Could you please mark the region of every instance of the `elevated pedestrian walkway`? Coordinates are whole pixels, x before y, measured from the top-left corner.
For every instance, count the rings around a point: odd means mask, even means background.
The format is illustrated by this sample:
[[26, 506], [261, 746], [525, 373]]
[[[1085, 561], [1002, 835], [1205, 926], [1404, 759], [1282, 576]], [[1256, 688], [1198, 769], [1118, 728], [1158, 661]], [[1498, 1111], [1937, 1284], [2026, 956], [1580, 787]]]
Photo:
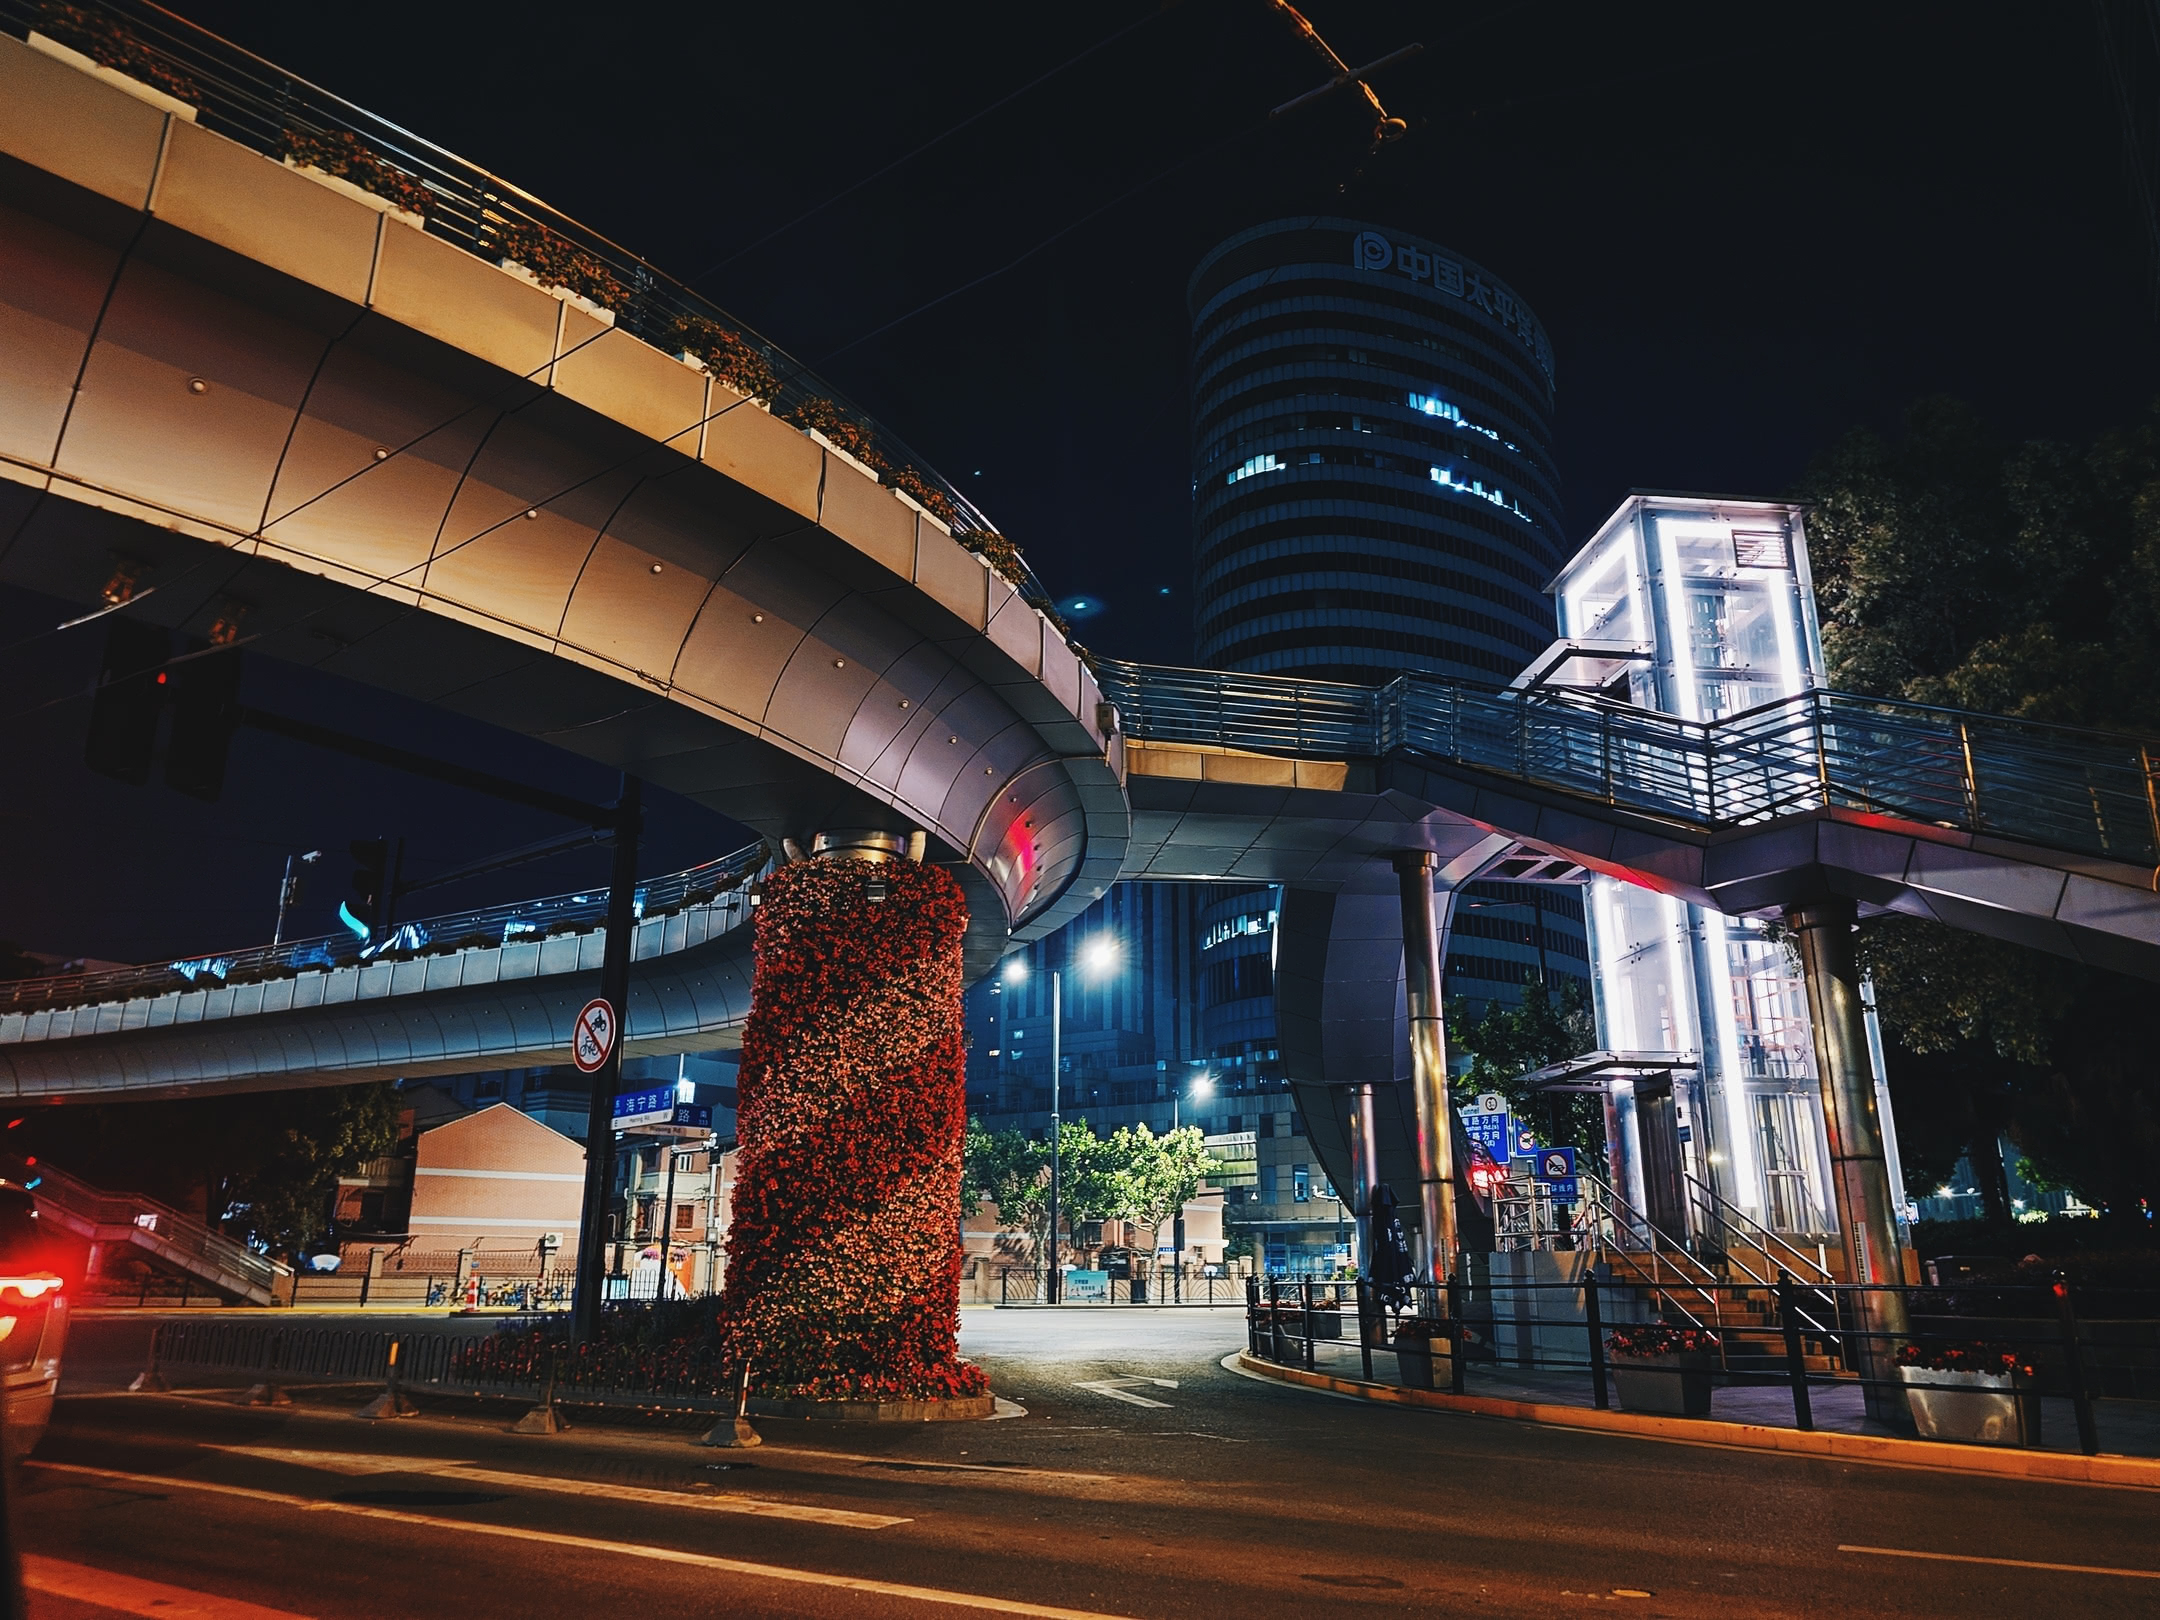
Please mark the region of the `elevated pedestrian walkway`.
[[94, 1269], [114, 1247], [128, 1247], [158, 1266], [235, 1302], [268, 1306], [290, 1296], [291, 1268], [256, 1252], [160, 1202], [137, 1194], [106, 1191], [42, 1161], [32, 1167], [17, 1161], [7, 1165], [9, 1177], [33, 1185], [41, 1219], [89, 1245]]

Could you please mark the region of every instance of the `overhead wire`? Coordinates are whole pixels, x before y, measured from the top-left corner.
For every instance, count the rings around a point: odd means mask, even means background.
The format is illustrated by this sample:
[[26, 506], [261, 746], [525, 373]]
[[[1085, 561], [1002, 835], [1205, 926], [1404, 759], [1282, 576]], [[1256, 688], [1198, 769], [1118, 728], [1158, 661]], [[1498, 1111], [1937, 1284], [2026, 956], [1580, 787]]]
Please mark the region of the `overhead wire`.
[[692, 284], [732, 264], [905, 165], [1045, 83], [1164, 16], [1173, 8], [1167, 3], [1146, 14], [962, 120], [749, 243], [685, 279]]

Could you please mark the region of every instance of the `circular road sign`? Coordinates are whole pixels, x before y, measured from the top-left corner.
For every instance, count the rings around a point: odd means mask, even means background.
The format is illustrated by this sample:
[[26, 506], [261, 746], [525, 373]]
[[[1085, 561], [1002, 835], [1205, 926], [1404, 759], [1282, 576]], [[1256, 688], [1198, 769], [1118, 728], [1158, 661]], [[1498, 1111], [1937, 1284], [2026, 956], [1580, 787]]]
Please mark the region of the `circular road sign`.
[[582, 1073], [595, 1073], [604, 1067], [614, 1046], [617, 1032], [614, 1009], [606, 998], [595, 998], [584, 1006], [577, 1015], [572, 1041], [573, 1062]]

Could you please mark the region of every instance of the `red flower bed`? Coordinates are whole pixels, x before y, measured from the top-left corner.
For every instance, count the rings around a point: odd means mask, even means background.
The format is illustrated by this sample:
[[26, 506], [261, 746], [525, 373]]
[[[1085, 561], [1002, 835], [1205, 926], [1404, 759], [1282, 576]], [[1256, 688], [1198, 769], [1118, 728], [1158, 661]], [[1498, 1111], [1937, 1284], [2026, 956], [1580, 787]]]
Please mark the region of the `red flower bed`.
[[718, 1329], [731, 1357], [748, 1355], [759, 1394], [818, 1399], [959, 1397], [985, 1393], [985, 1375], [957, 1355], [960, 1176], [966, 1118], [961, 1020], [961, 948], [968, 915], [957, 881], [935, 866], [822, 859], [788, 865], [768, 880], [758, 916], [753, 994], [739, 1078], [740, 1157]]

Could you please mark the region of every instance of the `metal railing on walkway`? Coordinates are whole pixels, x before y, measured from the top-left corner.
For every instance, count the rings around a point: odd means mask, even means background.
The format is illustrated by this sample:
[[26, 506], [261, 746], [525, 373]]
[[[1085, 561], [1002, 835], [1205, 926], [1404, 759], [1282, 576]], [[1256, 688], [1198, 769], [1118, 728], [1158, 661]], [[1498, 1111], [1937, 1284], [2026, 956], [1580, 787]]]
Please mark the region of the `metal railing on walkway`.
[[1714, 722], [1689, 721], [1569, 691], [1506, 688], [1454, 677], [1407, 673], [1378, 688], [1102, 660], [1097, 679], [1130, 738], [1321, 758], [1379, 759], [1397, 753], [1465, 765], [1703, 828], [1739, 827], [1821, 807], [1860, 810], [2136, 864], [2160, 863], [2160, 745], [2139, 738], [1829, 691], [1804, 693]]
[[19, 1183], [31, 1186], [39, 1203], [57, 1223], [94, 1242], [125, 1242], [191, 1274], [194, 1283], [210, 1291], [274, 1294], [279, 1284], [291, 1276], [290, 1268], [210, 1228], [194, 1218], [143, 1195], [105, 1191], [43, 1160], [32, 1166], [18, 1159], [0, 1159], [0, 1169]]
[[[1248, 1351], [1258, 1359], [1359, 1381], [1609, 1408], [1616, 1396], [1630, 1409], [1796, 1428], [1864, 1428], [1864, 1407], [1911, 1408], [1923, 1434], [2041, 1446], [2043, 1401], [2060, 1401], [2077, 1449], [2143, 1455], [2160, 1455], [2160, 1289], [2075, 1288], [2069, 1283], [1885, 1289], [1802, 1285], [1781, 1273], [1770, 1288], [1714, 1282], [1720, 1327], [1673, 1321], [1646, 1308], [1645, 1291], [1592, 1270], [1575, 1281], [1504, 1277], [1416, 1287], [1396, 1310], [1384, 1309], [1363, 1281], [1248, 1284]], [[1895, 1330], [1863, 1326], [1900, 1313], [1906, 1325]]]

